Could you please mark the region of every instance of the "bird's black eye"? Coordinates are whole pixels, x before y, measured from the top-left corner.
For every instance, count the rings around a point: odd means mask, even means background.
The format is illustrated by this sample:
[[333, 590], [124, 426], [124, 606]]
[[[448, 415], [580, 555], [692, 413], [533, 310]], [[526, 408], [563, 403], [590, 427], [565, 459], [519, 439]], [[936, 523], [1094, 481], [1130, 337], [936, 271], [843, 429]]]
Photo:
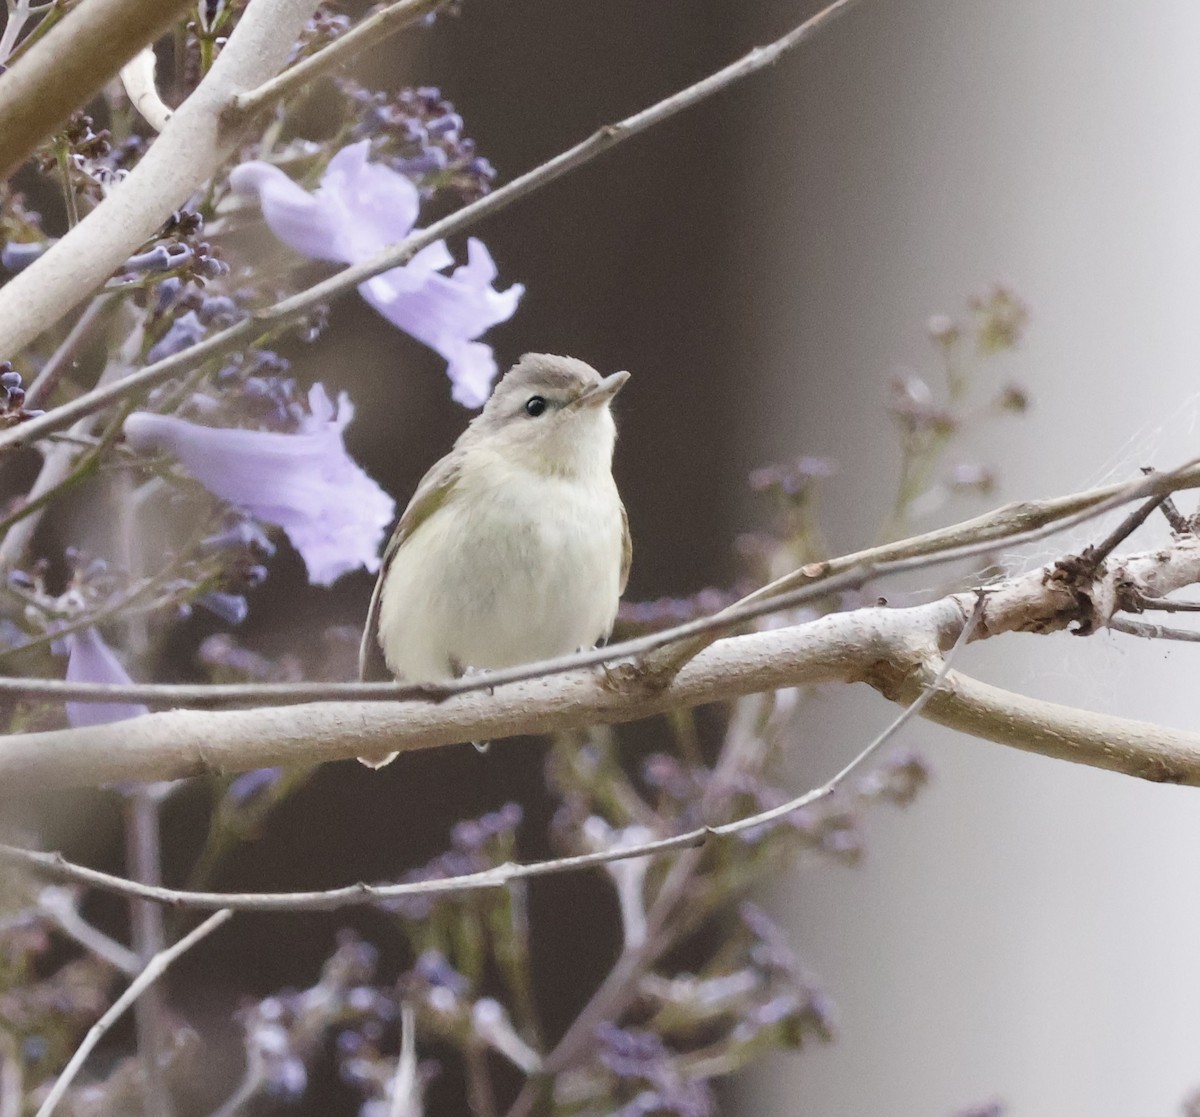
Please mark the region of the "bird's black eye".
[[525, 409], [528, 415], [532, 417], [537, 417], [543, 414], [547, 407], [547, 401], [543, 397], [535, 395], [529, 398], [525, 405]]

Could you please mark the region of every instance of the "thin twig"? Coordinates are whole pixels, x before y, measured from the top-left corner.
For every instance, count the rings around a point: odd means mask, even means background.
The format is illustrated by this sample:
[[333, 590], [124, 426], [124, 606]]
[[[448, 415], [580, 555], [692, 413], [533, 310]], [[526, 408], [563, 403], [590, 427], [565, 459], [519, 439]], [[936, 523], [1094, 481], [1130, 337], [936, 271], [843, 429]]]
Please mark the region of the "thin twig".
[[1160, 625], [1134, 619], [1114, 617], [1108, 621], [1107, 627], [1113, 630], [1138, 637], [1185, 642], [1200, 642], [1200, 631]]
[[100, 1040], [131, 1005], [135, 1003], [142, 993], [157, 980], [174, 961], [232, 917], [232, 911], [225, 909], [216, 912], [172, 946], [155, 955], [122, 994], [89, 1031], [61, 1074], [37, 1112], [36, 1117], [50, 1117], [88, 1056]]
[[[158, 1117], [173, 1117], [175, 1109], [166, 1078], [163, 1058], [167, 1043], [164, 1007], [159, 989], [148, 989], [134, 1008], [138, 1058], [143, 1071], [141, 1085], [145, 1111]], [[126, 859], [129, 872], [138, 881], [152, 887], [161, 886], [161, 856], [160, 803], [151, 788], [139, 787], [127, 796], [125, 805]], [[161, 952], [166, 942], [162, 908], [146, 900], [134, 899], [131, 904], [132, 942], [143, 966]]]
[[252, 1043], [246, 1045], [246, 1054], [247, 1064], [242, 1080], [234, 1091], [209, 1117], [234, 1117], [263, 1087], [267, 1074], [266, 1061], [260, 1044]]
[[[24, 25], [35, 12], [30, 5], [30, 0], [16, 0], [8, 4], [8, 12], [3, 34], [0, 38], [0, 64], [6, 63], [13, 51]], [[37, 11], [45, 11], [47, 6], [40, 6]]]
[[[1179, 535], [1192, 534], [1192, 529], [1187, 520], [1178, 509], [1173, 499], [1169, 496], [1165, 496], [1159, 506], [1172, 531]], [[1154, 472], [1153, 467], [1142, 467], [1143, 474], [1148, 475]]]
[[1144, 523], [1163, 503], [1165, 497], [1156, 495], [1129, 514], [1098, 544], [1087, 547], [1081, 557], [1088, 568], [1094, 571], [1118, 546]]
[[47, 886], [40, 891], [37, 898], [37, 907], [52, 919], [62, 932], [103, 960], [128, 976], [135, 976], [145, 963], [137, 954], [91, 925], [80, 915], [73, 895], [69, 889], [61, 886]]
[[510, 863], [456, 877], [391, 884], [372, 885], [364, 883], [320, 891], [280, 893], [226, 893], [180, 890], [148, 885], [67, 861], [61, 854], [33, 851], [0, 843], [0, 858], [23, 863], [54, 877], [82, 883], [123, 896], [148, 900], [168, 907], [225, 908], [236, 911], [331, 911], [348, 907], [384, 905], [405, 897], [450, 894], [504, 887], [513, 881], [585, 870], [617, 860], [659, 854], [702, 844], [711, 833], [706, 827], [639, 845], [610, 849], [539, 862], [520, 864]]
[[28, 389], [25, 402], [26, 408], [39, 408], [49, 399], [61, 377], [74, 360], [93, 327], [106, 311], [112, 307], [115, 301], [112, 295], [104, 293], [94, 298], [68, 332], [62, 343], [48, 359]]
[[[80, 420], [63, 440], [55, 441], [47, 448], [37, 477], [22, 502], [8, 515], [0, 520], [0, 571], [8, 570], [24, 559], [43, 515], [48, 506], [86, 478], [99, 466], [101, 455], [112, 446], [120, 434], [122, 417], [128, 408], [124, 405], [99, 438], [92, 439], [89, 433], [95, 424], [92, 417]], [[80, 438], [88, 438], [90, 443], [80, 443]]]
[[239, 114], [252, 115], [299, 91], [307, 84], [331, 70], [343, 65], [358, 52], [377, 45], [392, 35], [422, 20], [448, 4], [450, 0], [399, 0], [367, 17], [349, 31], [316, 53], [302, 60], [257, 88], [234, 97], [230, 110]]
[[[1193, 475], [1200, 461], [1198, 457], [1167, 473], [1156, 473], [1120, 486], [1110, 487], [1102, 497], [1101, 490], [1094, 490], [1095, 501], [1069, 509], [1070, 497], [1063, 502], [1050, 501], [1061, 514], [1053, 518], [1037, 517], [1035, 526], [1006, 533], [1002, 514], [1010, 510], [1018, 522], [1024, 519], [1029, 506], [1017, 504], [952, 527], [918, 537], [925, 549], [913, 554], [912, 541], [904, 540], [873, 549], [882, 556], [897, 548], [910, 557], [893, 562], [886, 559], [877, 563], [875, 570], [886, 568], [889, 574], [920, 568], [926, 564], [923, 555], [938, 563], [989, 555], [1000, 538], [1011, 544], [1030, 542], [1070, 529], [1136, 499], [1152, 494], [1155, 499], [1173, 491], [1181, 477]], [[859, 557], [853, 555], [800, 568], [757, 590], [711, 618], [715, 623], [732, 610], [746, 609], [764, 599], [783, 599], [799, 581], [811, 581], [814, 573], [829, 576], [843, 572]], [[694, 639], [676, 642], [648, 659], [645, 666], [650, 674], [668, 678], [721, 634], [717, 623]]]
[[1190, 601], [1173, 601], [1152, 597], [1140, 597], [1137, 602], [1138, 611], [1158, 611], [1170, 613], [1189, 613], [1200, 612], [1200, 602]]
[[[838, 0], [770, 45], [753, 50], [738, 61], [618, 123], [602, 127], [589, 138], [361, 264], [343, 269], [338, 274], [212, 335], [180, 353], [149, 366], [119, 383], [97, 388], [48, 413], [0, 433], [0, 451], [31, 444], [46, 435], [119, 400], [139, 394], [194, 367], [198, 362], [227, 352], [262, 331], [264, 322], [276, 327], [386, 271], [403, 264], [429, 244], [462, 231], [619, 144], [766, 67], [820, 31], [836, 17], [849, 9], [857, 0]], [[171, 122], [177, 125], [182, 109]]]

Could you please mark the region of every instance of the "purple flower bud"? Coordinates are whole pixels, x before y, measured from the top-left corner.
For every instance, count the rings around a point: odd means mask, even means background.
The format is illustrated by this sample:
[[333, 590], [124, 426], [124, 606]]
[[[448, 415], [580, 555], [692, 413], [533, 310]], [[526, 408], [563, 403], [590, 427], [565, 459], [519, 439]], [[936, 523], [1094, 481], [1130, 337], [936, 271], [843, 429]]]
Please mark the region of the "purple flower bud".
[[147, 362], [155, 363], [181, 352], [198, 343], [204, 337], [206, 330], [195, 311], [187, 311], [173, 322], [165, 334], [147, 353]]
[[211, 325], [215, 323], [229, 324], [241, 317], [241, 313], [237, 304], [233, 299], [226, 296], [206, 297], [201, 303], [198, 312], [201, 321], [206, 325]]
[[419, 177], [438, 174], [446, 170], [449, 165], [449, 157], [442, 147], [427, 147], [419, 154], [414, 156], [397, 158], [395, 164], [397, 170], [410, 177]]
[[268, 568], [260, 564], [255, 564], [246, 569], [242, 576], [247, 585], [253, 587], [257, 587], [266, 581], [269, 575]]
[[494, 816], [497, 820], [498, 826], [507, 831], [515, 831], [523, 820], [523, 808], [517, 802], [507, 802]]
[[426, 950], [418, 958], [414, 967], [414, 974], [430, 986], [445, 988], [459, 996], [465, 996], [469, 991], [469, 985], [465, 977], [456, 970], [438, 950]]
[[456, 848], [465, 851], [473, 851], [481, 847], [487, 835], [478, 820], [465, 820], [454, 825], [451, 831], [451, 841]]
[[307, 1087], [307, 1071], [303, 1062], [298, 1057], [292, 1056], [269, 1065], [265, 1078], [265, 1092], [270, 1096], [292, 1101], [302, 1097]]
[[14, 274], [22, 271], [42, 255], [50, 246], [53, 242], [48, 240], [43, 242], [7, 242], [0, 252], [0, 263], [6, 271]]
[[599, 1055], [600, 1062], [619, 1077], [648, 1079], [653, 1076], [657, 1066], [666, 1054], [662, 1040], [656, 1033], [644, 1030], [624, 1029], [610, 1022], [604, 1022], [596, 1030], [595, 1037], [600, 1046]]
[[495, 178], [497, 173], [493, 165], [486, 158], [479, 156], [475, 156], [468, 165], [467, 172], [473, 176], [489, 181]]
[[426, 130], [429, 135], [437, 137], [445, 136], [451, 133], [460, 133], [463, 128], [463, 119], [456, 113], [451, 112], [427, 122]]
[[144, 253], [129, 257], [123, 267], [123, 271], [132, 273], [145, 272], [164, 272], [187, 261], [192, 256], [191, 249], [184, 245], [179, 245], [180, 252], [173, 254], [166, 245], [159, 244]]
[[173, 276], [165, 279], [157, 286], [156, 298], [154, 310], [155, 315], [162, 315], [176, 299], [184, 285], [183, 280], [179, 277]]
[[196, 273], [208, 279], [217, 279], [229, 274], [230, 268], [228, 264], [213, 255], [204, 255], [197, 260]]
[[224, 592], [213, 591], [202, 595], [196, 600], [196, 604], [201, 605], [227, 623], [233, 625], [239, 625], [245, 620], [248, 614], [248, 604], [245, 597], [240, 595]]

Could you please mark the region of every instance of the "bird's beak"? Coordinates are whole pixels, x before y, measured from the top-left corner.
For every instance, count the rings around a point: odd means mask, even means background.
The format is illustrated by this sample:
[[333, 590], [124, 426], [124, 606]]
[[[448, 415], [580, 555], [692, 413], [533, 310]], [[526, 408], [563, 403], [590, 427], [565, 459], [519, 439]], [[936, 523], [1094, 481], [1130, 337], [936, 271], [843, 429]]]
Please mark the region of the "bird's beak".
[[588, 389], [574, 400], [572, 406], [578, 408], [603, 406], [610, 402], [630, 378], [630, 373], [626, 371], [618, 371], [604, 378], [597, 384]]

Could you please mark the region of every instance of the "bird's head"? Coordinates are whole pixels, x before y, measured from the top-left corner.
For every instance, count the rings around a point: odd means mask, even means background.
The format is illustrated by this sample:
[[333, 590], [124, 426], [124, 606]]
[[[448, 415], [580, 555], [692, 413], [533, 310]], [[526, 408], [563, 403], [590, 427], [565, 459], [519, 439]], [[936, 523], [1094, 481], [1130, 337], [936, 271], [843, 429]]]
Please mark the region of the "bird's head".
[[477, 446], [484, 442], [509, 462], [541, 473], [580, 475], [610, 470], [616, 431], [609, 404], [630, 377], [624, 370], [604, 377], [584, 361], [568, 357], [543, 354], [526, 354], [500, 380], [480, 415], [470, 424], [470, 442]]

